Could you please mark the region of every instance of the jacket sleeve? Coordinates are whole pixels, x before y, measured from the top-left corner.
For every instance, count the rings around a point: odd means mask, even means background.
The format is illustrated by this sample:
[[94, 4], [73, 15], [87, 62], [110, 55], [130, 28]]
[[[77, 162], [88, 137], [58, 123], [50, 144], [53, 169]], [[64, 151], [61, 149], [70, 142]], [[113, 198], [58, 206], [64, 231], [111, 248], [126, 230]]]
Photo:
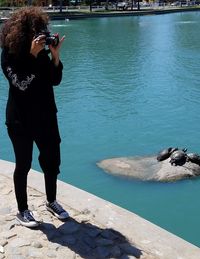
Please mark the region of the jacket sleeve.
[[38, 57], [36, 58], [38, 66], [38, 69], [40, 66], [40, 71], [49, 83], [54, 86], [59, 85], [62, 79], [62, 75], [63, 65], [61, 61], [59, 61], [59, 65], [57, 66], [55, 66], [53, 62], [48, 55], [48, 50], [42, 50], [38, 55]]
[[2, 50], [1, 57], [1, 66], [4, 74], [8, 80], [11, 86], [15, 87], [16, 90], [25, 91], [33, 84], [36, 77], [35, 73], [31, 72], [29, 69], [25, 69], [18, 63], [13, 61], [11, 57], [6, 51], [7, 50]]
[[1, 64], [3, 72], [8, 80], [10, 84], [10, 86], [15, 88], [16, 90], [25, 91], [37, 85], [44, 85], [48, 86], [57, 85], [61, 82], [62, 76], [62, 72], [63, 66], [61, 62], [58, 63], [60, 64], [56, 67], [50, 59], [46, 51], [44, 50], [39, 53], [37, 58], [36, 58], [30, 54], [29, 56], [23, 59], [16, 61], [12, 58], [12, 56], [8, 54], [6, 50], [2, 50], [1, 59]]
[[63, 65], [61, 61], [59, 61], [59, 65], [57, 66], [54, 65], [53, 61], [51, 61], [51, 74], [53, 78], [52, 79], [53, 84], [54, 86], [59, 85], [62, 79], [62, 75]]

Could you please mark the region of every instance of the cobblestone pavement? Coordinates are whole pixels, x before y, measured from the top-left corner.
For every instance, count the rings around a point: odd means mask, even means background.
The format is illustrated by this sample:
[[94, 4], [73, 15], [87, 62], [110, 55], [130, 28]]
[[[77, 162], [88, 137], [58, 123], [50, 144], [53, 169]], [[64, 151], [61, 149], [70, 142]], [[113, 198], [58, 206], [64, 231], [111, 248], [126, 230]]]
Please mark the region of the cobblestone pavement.
[[70, 218], [64, 222], [57, 219], [49, 212], [45, 208], [45, 194], [29, 187], [28, 190], [29, 204], [29, 208], [33, 211], [35, 218], [41, 222], [40, 226], [35, 229], [30, 229], [20, 225], [16, 218], [17, 211], [15, 198], [13, 190], [13, 183], [11, 178], [4, 176], [0, 174], [0, 259], [7, 258], [5, 259], [50, 258], [68, 259], [83, 258], [90, 259], [111, 258], [132, 259], [136, 258], [145, 259], [154, 259], [154, 256], [138, 248], [133, 244], [122, 234], [113, 229], [109, 229], [99, 225], [94, 219], [95, 218], [88, 209], [81, 211], [75, 210], [69, 207], [65, 204], [62, 204], [65, 209], [69, 212]]

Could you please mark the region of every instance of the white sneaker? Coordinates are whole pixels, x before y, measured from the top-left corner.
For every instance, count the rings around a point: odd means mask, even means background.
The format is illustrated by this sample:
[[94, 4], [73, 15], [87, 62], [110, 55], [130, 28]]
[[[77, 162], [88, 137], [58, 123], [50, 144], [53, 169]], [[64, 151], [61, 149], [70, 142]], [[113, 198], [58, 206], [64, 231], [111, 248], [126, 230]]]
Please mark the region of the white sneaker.
[[39, 226], [39, 222], [34, 219], [33, 214], [30, 210], [26, 210], [22, 212], [19, 212], [19, 214], [17, 214], [17, 218], [21, 225], [32, 228]]
[[61, 205], [56, 202], [58, 201], [55, 201], [51, 203], [47, 202], [46, 203], [46, 209], [49, 211], [59, 219], [65, 219], [69, 218], [69, 214], [65, 211]]

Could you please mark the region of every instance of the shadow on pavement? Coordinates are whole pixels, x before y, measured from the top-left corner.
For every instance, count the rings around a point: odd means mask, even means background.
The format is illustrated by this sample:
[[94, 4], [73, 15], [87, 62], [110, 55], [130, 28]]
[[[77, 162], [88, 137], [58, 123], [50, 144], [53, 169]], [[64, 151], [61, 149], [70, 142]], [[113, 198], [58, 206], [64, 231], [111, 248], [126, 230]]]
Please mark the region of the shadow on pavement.
[[108, 229], [104, 229], [90, 223], [86, 222], [82, 222], [80, 223], [75, 220], [71, 218], [65, 222], [57, 228], [53, 224], [44, 222], [37, 228], [45, 234], [50, 242], [59, 244], [67, 247], [71, 250], [78, 254], [82, 257], [88, 259], [113, 258], [119, 258], [123, 256], [123, 259], [128, 259], [130, 255], [134, 256], [139, 259], [142, 254], [142, 251], [129, 242], [126, 237], [121, 234], [121, 233], [110, 228]]

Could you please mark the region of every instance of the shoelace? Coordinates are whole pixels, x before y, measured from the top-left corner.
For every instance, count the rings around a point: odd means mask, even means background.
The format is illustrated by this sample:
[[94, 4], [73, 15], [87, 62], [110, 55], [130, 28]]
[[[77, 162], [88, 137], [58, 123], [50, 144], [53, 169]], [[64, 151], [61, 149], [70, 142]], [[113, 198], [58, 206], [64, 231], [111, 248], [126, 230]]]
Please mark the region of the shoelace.
[[59, 205], [56, 201], [50, 204], [50, 206], [56, 211], [60, 213], [63, 211], [64, 211], [61, 205]]
[[24, 218], [26, 218], [28, 220], [34, 220], [33, 216], [31, 212], [32, 211], [26, 210], [23, 212]]

